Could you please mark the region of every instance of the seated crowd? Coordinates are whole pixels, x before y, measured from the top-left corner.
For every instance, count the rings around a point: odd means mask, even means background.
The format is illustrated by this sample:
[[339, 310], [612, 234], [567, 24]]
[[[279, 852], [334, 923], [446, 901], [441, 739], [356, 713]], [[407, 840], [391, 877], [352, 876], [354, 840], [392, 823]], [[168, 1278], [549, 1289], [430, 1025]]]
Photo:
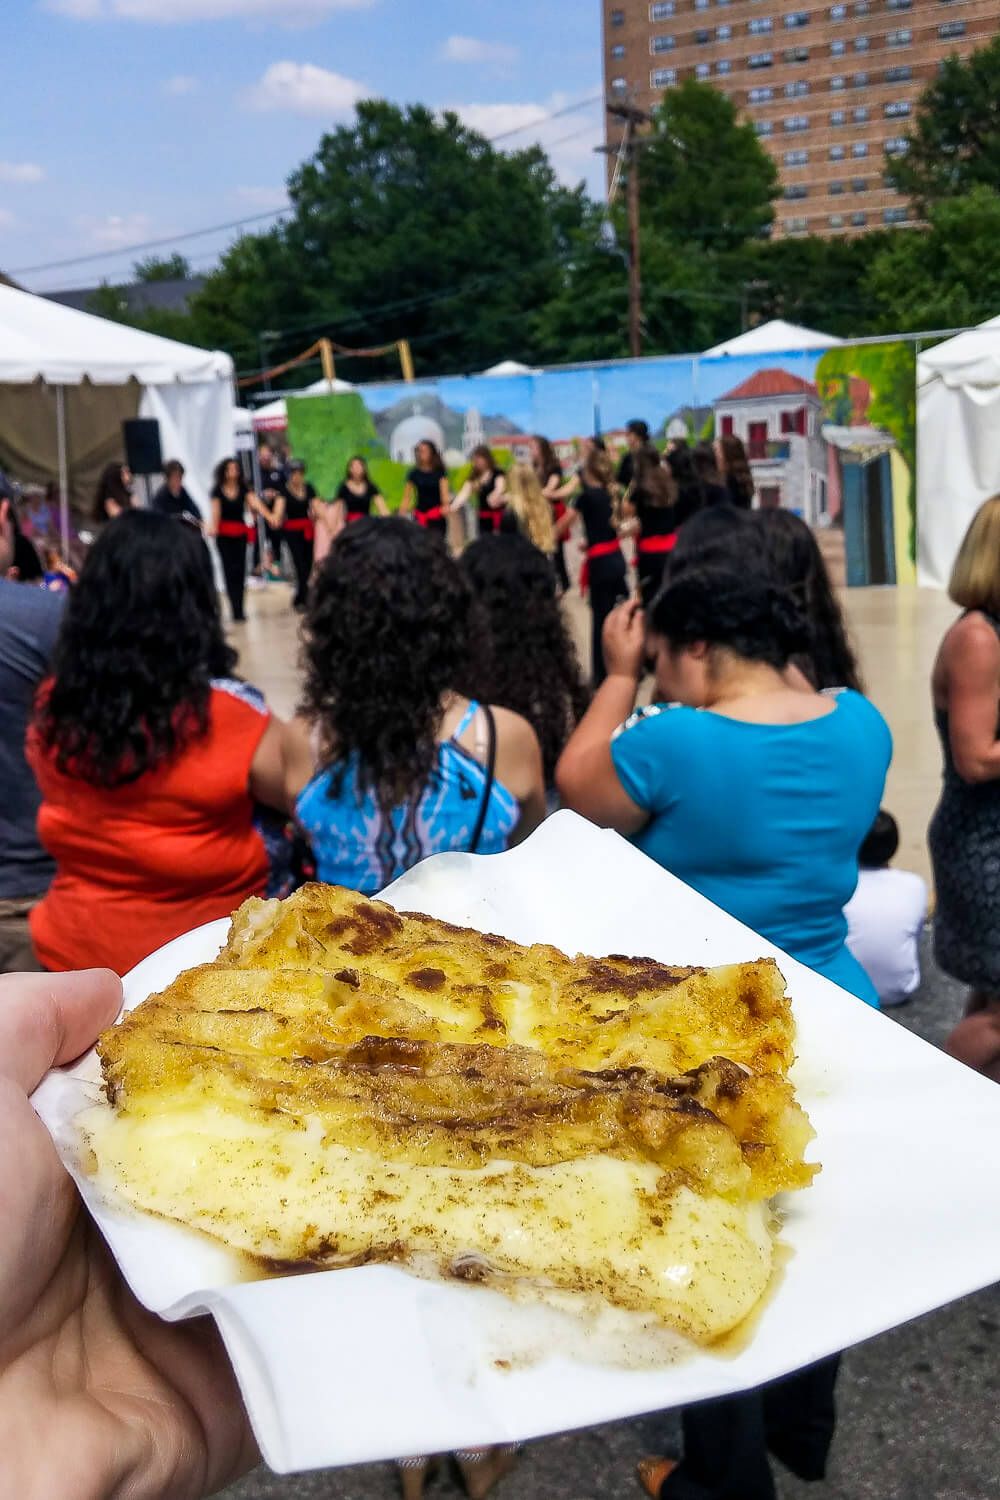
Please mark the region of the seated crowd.
[[[750, 510], [749, 470], [732, 445], [654, 457], [647, 433], [635, 431], [621, 490], [600, 440], [587, 443], [578, 472], [564, 480], [548, 444], [536, 439], [535, 461], [500, 474], [486, 449], [476, 453], [466, 488], [453, 498], [435, 450], [425, 443], [408, 481], [403, 514], [391, 517], [362, 460], [352, 460], [337, 498], [322, 510], [299, 465], [277, 480], [264, 462], [258, 499], [234, 460], [220, 466], [205, 534], [215, 537], [234, 618], [242, 618], [248, 507], [278, 550], [289, 537], [301, 626], [303, 680], [298, 711], [286, 724], [245, 679], [225, 634], [212, 558], [180, 465], [172, 466], [153, 511], [133, 510], [121, 467], [104, 476], [104, 525], [68, 595], [17, 582], [19, 527], [12, 501], [0, 498], [0, 766], [12, 795], [0, 820], [0, 970], [112, 968], [121, 974], [168, 940], [231, 911], [248, 896], [290, 892], [308, 874], [374, 895], [422, 859], [443, 851], [497, 854], [526, 838], [558, 806], [624, 835], [653, 860], [790, 954], [871, 1005], [903, 1003], [916, 989], [927, 892], [919, 878], [890, 868], [899, 832], [881, 805], [893, 747], [887, 725], [865, 693], [843, 618], [813, 533], [790, 512]], [[806, 1480], [822, 1476], [832, 1435], [835, 1360], [769, 1389], [684, 1412], [685, 1458], [644, 1462], [640, 1477], [651, 1495], [772, 1500], [771, 1451]], [[967, 779], [1000, 784], [994, 749], [1000, 662], [996, 563], [985, 585], [966, 562], [960, 602], [987, 621], [976, 683], [946, 641], [934, 683], [954, 821], [983, 816], [961, 790], [973, 738], [990, 741]], [[965, 1059], [997, 1074], [1000, 985], [974, 947], [988, 937], [960, 930], [954, 903], [945, 910], [954, 970], [976, 990]], [[566, 569], [561, 542], [578, 522], [585, 529], [594, 631], [593, 689], [583, 675], [558, 597]], [[480, 536], [457, 557], [447, 545], [447, 519], [478, 495]], [[620, 539], [638, 538], [635, 598]], [[419, 1493], [420, 1469], [403, 1476], [409, 1494]], [[470, 1493], [485, 1478], [469, 1457]], [[952, 858], [938, 836], [940, 869]]]

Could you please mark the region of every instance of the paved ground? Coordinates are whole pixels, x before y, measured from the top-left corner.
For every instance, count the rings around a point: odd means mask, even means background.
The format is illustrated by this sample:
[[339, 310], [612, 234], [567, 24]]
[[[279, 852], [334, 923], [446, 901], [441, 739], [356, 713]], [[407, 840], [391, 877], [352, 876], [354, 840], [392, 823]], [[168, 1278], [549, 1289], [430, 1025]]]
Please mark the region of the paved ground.
[[[860, 1347], [847, 1355], [840, 1384], [841, 1420], [830, 1479], [824, 1486], [805, 1486], [783, 1474], [779, 1478], [782, 1500], [946, 1500], [996, 1500], [1000, 1492], [1000, 1430], [997, 1423], [998, 1389], [997, 1336], [1000, 1331], [1000, 1288], [994, 1288]], [[496, 1490], [497, 1500], [631, 1500], [641, 1494], [634, 1479], [634, 1462], [643, 1452], [669, 1450], [677, 1432], [671, 1418], [658, 1418], [611, 1425], [530, 1445], [517, 1470]], [[395, 1500], [399, 1493], [393, 1466], [378, 1465], [281, 1479], [262, 1469], [226, 1492], [227, 1500]], [[934, 970], [926, 953], [925, 982], [912, 1004], [895, 1013], [899, 1020], [932, 1042], [939, 1043], [958, 1017], [962, 1002], [958, 987]], [[448, 1500], [463, 1493], [453, 1475], [428, 1486], [428, 1500]], [[988, 1191], [990, 1166], [984, 1163]], [[908, 1247], [899, 1245], [901, 1261]]]

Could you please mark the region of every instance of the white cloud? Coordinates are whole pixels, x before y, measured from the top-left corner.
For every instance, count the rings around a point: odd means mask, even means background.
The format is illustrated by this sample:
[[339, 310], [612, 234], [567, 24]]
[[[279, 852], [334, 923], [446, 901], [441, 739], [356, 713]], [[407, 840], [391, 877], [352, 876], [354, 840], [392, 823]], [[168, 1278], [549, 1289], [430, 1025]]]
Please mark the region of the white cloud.
[[75, 19], [84, 20], [120, 19], [152, 23], [178, 23], [246, 18], [289, 24], [317, 22], [335, 11], [366, 9], [378, 0], [42, 0], [44, 8]]
[[261, 212], [285, 208], [288, 204], [288, 196], [285, 187], [249, 186], [240, 186], [235, 191], [235, 198]]
[[164, 82], [162, 86], [162, 92], [169, 97], [179, 97], [191, 94], [197, 91], [200, 86], [198, 79], [192, 75], [175, 75]]
[[512, 137], [511, 149], [516, 149], [521, 142], [519, 136], [529, 137], [530, 127], [536, 127], [545, 121], [550, 111], [548, 106], [541, 104], [490, 103], [486, 104], [471, 104], [454, 106], [455, 112], [466, 125], [489, 138], [505, 137], [512, 132], [518, 132], [518, 137]]
[[604, 170], [594, 152], [603, 139], [603, 103], [599, 96], [577, 109], [569, 108], [574, 102], [564, 94], [555, 94], [545, 103], [470, 103], [450, 106], [464, 123], [496, 143], [501, 150], [514, 151], [538, 144], [545, 149], [559, 178], [572, 187], [585, 178], [595, 188]]
[[36, 184], [44, 179], [45, 173], [41, 166], [30, 162], [16, 162], [0, 161], [0, 183], [13, 184]]
[[78, 223], [85, 232], [90, 243], [94, 248], [112, 251], [128, 248], [133, 245], [144, 242], [152, 237], [152, 224], [148, 215], [137, 211], [123, 215], [108, 215], [99, 219], [84, 217]]
[[445, 61], [466, 64], [491, 64], [506, 66], [515, 63], [519, 56], [519, 50], [515, 45], [494, 41], [490, 41], [458, 35], [452, 35], [445, 41], [441, 55]]
[[362, 83], [313, 64], [281, 61], [269, 66], [259, 81], [244, 97], [250, 108], [332, 118], [344, 118], [350, 116], [359, 101], [370, 96], [370, 91]]

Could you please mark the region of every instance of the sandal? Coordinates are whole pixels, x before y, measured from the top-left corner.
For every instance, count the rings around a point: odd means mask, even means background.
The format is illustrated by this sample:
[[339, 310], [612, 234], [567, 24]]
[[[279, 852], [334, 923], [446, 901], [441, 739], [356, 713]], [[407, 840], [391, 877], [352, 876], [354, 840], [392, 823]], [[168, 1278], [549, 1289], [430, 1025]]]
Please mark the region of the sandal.
[[659, 1500], [661, 1488], [665, 1481], [678, 1466], [678, 1461], [660, 1456], [650, 1456], [641, 1460], [637, 1466], [637, 1473], [640, 1483], [646, 1492], [655, 1500]]
[[520, 1450], [514, 1445], [500, 1447], [456, 1451], [455, 1458], [461, 1473], [469, 1500], [485, 1500], [495, 1486], [515, 1467]]

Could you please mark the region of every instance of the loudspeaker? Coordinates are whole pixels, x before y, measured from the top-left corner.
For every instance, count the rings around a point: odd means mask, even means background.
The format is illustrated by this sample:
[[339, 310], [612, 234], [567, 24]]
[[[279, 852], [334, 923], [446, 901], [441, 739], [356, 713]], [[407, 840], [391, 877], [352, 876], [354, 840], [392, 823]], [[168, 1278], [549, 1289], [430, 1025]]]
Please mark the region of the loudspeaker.
[[161, 449], [159, 420], [138, 418], [123, 421], [122, 427], [127, 466], [137, 475], [150, 475], [162, 472], [163, 459]]

